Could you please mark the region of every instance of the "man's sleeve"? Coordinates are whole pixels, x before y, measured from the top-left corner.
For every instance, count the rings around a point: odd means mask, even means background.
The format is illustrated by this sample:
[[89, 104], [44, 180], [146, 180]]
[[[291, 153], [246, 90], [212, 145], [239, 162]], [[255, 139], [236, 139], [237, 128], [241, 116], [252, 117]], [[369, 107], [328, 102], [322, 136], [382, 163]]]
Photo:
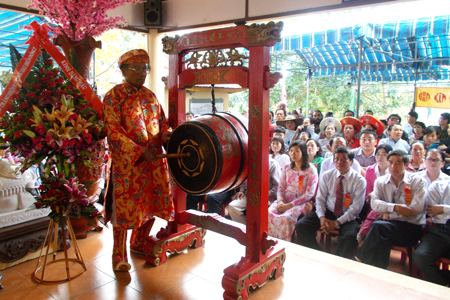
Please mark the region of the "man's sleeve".
[[333, 172], [329, 172], [325, 174], [324, 173], [321, 177], [319, 186], [316, 197], [316, 213], [319, 218], [323, 217], [325, 216], [326, 208], [326, 201], [328, 197], [328, 182], [330, 177]]

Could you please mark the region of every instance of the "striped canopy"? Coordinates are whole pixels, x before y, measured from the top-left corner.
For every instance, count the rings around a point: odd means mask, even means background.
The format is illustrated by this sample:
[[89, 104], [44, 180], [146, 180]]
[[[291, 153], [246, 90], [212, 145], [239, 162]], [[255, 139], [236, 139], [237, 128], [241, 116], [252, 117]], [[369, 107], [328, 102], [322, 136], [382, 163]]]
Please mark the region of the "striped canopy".
[[382, 24], [367, 24], [299, 35], [288, 36], [283, 38], [281, 42], [272, 47], [272, 53], [289, 50], [296, 51], [313, 75], [339, 75], [343, 74], [356, 75], [358, 70], [359, 55], [361, 49], [362, 57], [361, 76], [364, 81], [384, 81], [449, 80], [450, 70], [450, 15], [406, 20]]
[[11, 43], [23, 55], [28, 47], [25, 43], [32, 35], [32, 31], [30, 31], [23, 29], [23, 25], [28, 25], [34, 20], [41, 24], [46, 21], [43, 17], [39, 17], [34, 15], [30, 15], [11, 11], [0, 10], [0, 70], [6, 70], [11, 69], [10, 51], [9, 46]]

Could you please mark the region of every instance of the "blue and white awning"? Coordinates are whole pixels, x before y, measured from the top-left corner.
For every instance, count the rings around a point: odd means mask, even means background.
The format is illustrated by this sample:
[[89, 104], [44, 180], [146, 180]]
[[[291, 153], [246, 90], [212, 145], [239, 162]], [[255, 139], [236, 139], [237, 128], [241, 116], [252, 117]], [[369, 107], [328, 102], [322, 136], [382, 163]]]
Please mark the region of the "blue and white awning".
[[353, 75], [357, 73], [361, 44], [362, 46], [362, 64], [361, 71], [362, 79], [368, 81], [402, 81], [427, 80], [450, 80], [450, 15], [407, 20], [383, 24], [367, 24], [299, 35], [284, 37], [281, 42], [272, 47], [272, 52], [287, 51], [296, 51], [301, 58], [314, 75], [332, 75], [349, 74]]

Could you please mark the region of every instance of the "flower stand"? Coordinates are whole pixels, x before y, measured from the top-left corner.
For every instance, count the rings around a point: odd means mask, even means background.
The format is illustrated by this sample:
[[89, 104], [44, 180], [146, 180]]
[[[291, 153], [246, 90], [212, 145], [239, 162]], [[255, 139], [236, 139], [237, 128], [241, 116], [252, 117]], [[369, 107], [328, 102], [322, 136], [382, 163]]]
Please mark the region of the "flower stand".
[[[52, 219], [49, 225], [42, 249], [41, 250], [34, 274], [34, 278], [41, 283], [60, 283], [69, 281], [79, 276], [87, 270], [87, 269], [76, 241], [76, 238], [69, 218], [65, 217], [61, 222], [56, 222]], [[63, 242], [58, 242], [58, 233], [60, 230], [60, 240]], [[66, 240], [66, 236], [70, 240], [69, 244]], [[70, 243], [72, 244], [71, 251], [69, 250]], [[63, 251], [57, 251], [61, 249], [61, 245]]]

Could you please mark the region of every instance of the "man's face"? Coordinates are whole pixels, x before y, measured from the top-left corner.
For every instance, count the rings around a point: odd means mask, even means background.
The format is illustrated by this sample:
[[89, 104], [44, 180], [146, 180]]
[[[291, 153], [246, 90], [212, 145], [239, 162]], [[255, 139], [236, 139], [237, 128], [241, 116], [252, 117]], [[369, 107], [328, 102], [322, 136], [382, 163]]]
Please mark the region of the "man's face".
[[143, 62], [138, 62], [136, 63], [132, 63], [122, 68], [122, 73], [126, 81], [130, 84], [138, 88], [142, 87], [145, 82], [145, 81], [147, 74], [147, 64]]
[[305, 118], [303, 122], [303, 125], [306, 126], [310, 126], [311, 125], [310, 118]]
[[186, 121], [188, 121], [194, 119], [194, 115], [190, 114], [187, 114], [186, 117]]
[[344, 138], [340, 137], [336, 138], [335, 138], [333, 143], [331, 151], [333, 152], [338, 148], [342, 146], [346, 146], [346, 142]]
[[402, 159], [402, 157], [397, 155], [392, 155], [388, 160], [388, 166], [390, 174], [394, 175], [395, 176], [403, 176], [404, 172], [405, 172], [406, 166], [403, 162]]
[[363, 150], [368, 151], [374, 151], [377, 140], [372, 136], [374, 135], [365, 133], [361, 135], [360, 140], [360, 144]]
[[337, 170], [342, 174], [344, 174], [348, 172], [350, 168], [353, 163], [353, 161], [349, 159], [347, 154], [345, 153], [337, 153], [339, 154], [334, 154], [334, 162]]
[[438, 123], [440, 126], [444, 126], [448, 125], [448, 120], [445, 119], [441, 116], [440, 118], [439, 116]]
[[370, 123], [367, 123], [364, 125], [364, 129], [369, 130], [376, 132], [377, 131], [375, 127], [371, 124]]
[[412, 117], [413, 116], [408, 115], [407, 120], [408, 123], [412, 124], [416, 122], [416, 118]]
[[349, 112], [351, 111], [347, 112], [346, 112], [344, 117], [353, 117], [353, 115], [354, 117], [353, 112]]
[[292, 130], [295, 131], [297, 126], [296, 127], [296, 122], [291, 120], [287, 120], [289, 121], [286, 121], [286, 127], [288, 130]]
[[372, 115], [374, 114], [370, 111], [366, 111], [365, 115]]
[[313, 115], [314, 119], [317, 120], [321, 120], [322, 118], [322, 114], [319, 112], [315, 111]]
[[283, 110], [277, 110], [275, 116], [277, 121], [281, 121], [285, 119], [285, 115]]

